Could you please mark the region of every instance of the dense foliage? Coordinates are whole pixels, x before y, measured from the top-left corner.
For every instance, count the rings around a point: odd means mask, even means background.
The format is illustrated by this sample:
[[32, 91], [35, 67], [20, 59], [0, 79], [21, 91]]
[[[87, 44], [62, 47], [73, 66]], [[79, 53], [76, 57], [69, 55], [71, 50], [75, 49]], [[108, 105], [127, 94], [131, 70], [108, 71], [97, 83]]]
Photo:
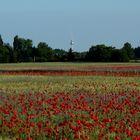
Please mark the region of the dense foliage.
[[8, 43], [4, 43], [2, 38], [0, 35], [0, 63], [19, 62], [38, 62], [57, 61], [82, 61], [101, 62], [127, 62], [131, 60], [136, 60], [140, 59], [140, 47], [134, 48], [133, 48], [129, 42], [125, 43], [123, 47], [121, 49], [117, 49], [117, 48], [111, 46], [107, 46], [103, 44], [92, 46], [91, 46], [87, 52], [74, 52], [71, 47], [68, 51], [66, 51], [62, 49], [54, 49], [49, 46], [46, 42], [40, 42], [37, 46], [33, 46], [33, 42], [31, 39], [27, 39], [21, 38], [17, 36], [14, 37], [13, 46], [12, 46]]

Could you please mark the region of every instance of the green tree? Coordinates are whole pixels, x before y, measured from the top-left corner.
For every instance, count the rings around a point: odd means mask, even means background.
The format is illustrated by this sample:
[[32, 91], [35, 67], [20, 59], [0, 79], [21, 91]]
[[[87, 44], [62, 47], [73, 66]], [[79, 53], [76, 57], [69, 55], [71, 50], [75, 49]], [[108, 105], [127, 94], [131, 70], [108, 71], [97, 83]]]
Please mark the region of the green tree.
[[114, 49], [112, 52], [111, 61], [114, 62], [128, 62], [129, 60], [128, 56], [127, 56], [126, 52], [120, 49]]
[[86, 57], [88, 61], [101, 62], [107, 62], [111, 61], [111, 59], [112, 51], [116, 48], [106, 46], [103, 44], [100, 45], [92, 46], [91, 47], [87, 53], [87, 56]]
[[70, 61], [74, 61], [75, 57], [72, 49], [71, 47], [68, 51], [67, 56], [67, 60]]
[[53, 52], [53, 61], [65, 61], [66, 51], [62, 49], [54, 49]]
[[0, 36], [0, 46], [3, 46], [3, 41], [1, 35]]
[[32, 48], [33, 44], [32, 40], [28, 39], [26, 39], [25, 41], [24, 39], [24, 44], [22, 52], [23, 57], [23, 61], [29, 62], [33, 61], [33, 57], [32, 52], [33, 51]]
[[8, 63], [10, 59], [9, 52], [8, 48], [4, 45], [0, 45], [0, 63]]
[[11, 62], [15, 62], [15, 58], [14, 54], [13, 47], [9, 45], [11, 44], [7, 43], [3, 45], [5, 46], [4, 47], [8, 50], [8, 52], [7, 56], [8, 54], [7, 58], [9, 59], [8, 62], [13, 63]]
[[16, 37], [15, 35], [13, 44], [14, 50], [14, 52], [16, 59], [17, 62], [26, 62], [33, 61], [32, 52], [32, 44], [33, 46], [32, 40], [28, 39], [20, 38], [17, 36]]
[[49, 45], [44, 42], [40, 42], [37, 47], [38, 53], [38, 60], [36, 61], [45, 61], [43, 62], [48, 61], [52, 61], [53, 53], [53, 52], [52, 48], [48, 46]]
[[134, 49], [135, 57], [135, 59], [140, 59], [140, 46], [138, 46], [138, 47]]
[[2, 39], [1, 34], [0, 36], [0, 63], [8, 63], [10, 61], [10, 57], [9, 53], [10, 53], [8, 48], [6, 44], [5, 45]]
[[129, 60], [132, 59], [134, 59], [135, 54], [134, 56], [134, 50], [131, 45], [130, 43], [126, 42], [123, 47], [122, 49], [123, 53], [127, 55]]

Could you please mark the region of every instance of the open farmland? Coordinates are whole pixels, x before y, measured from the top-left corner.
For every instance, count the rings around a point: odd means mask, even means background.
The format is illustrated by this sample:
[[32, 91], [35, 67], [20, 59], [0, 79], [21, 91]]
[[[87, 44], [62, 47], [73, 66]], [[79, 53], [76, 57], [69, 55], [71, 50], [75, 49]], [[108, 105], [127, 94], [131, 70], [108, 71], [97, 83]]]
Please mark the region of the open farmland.
[[42, 75], [57, 76], [66, 75], [75, 76], [82, 75], [86, 76], [87, 75], [91, 75], [96, 76], [94, 75], [111, 76], [127, 76], [125, 77], [132, 76], [140, 76], [140, 64], [138, 63], [71, 63], [53, 62], [47, 63], [28, 63], [4, 64], [0, 64], [0, 74], [15, 75]]
[[0, 139], [40, 140], [71, 140], [75, 139], [82, 140], [104, 139], [115, 140], [140, 140], [140, 79], [140, 65], [137, 63], [98, 63], [94, 64], [90, 63], [38, 63], [32, 64], [28, 63], [24, 64], [1, 64], [0, 69]]

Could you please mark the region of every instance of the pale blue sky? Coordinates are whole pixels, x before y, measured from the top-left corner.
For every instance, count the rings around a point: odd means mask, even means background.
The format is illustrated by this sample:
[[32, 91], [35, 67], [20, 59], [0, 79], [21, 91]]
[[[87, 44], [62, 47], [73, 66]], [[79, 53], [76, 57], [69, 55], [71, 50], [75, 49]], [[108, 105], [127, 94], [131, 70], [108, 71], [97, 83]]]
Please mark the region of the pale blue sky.
[[48, 43], [52, 48], [61, 48], [67, 50], [70, 48], [70, 40], [73, 39], [75, 43], [74, 50], [83, 51], [88, 50], [91, 45], [102, 44], [110, 45], [118, 47], [122, 47], [125, 42], [129, 42], [134, 46], [132, 47], [137, 47], [140, 43], [140, 0], [0, 0], [0, 33], [2, 36], [4, 41], [12, 43], [14, 36], [17, 35], [24, 38], [29, 38], [33, 40], [35, 45], [40, 41], [44, 41]]

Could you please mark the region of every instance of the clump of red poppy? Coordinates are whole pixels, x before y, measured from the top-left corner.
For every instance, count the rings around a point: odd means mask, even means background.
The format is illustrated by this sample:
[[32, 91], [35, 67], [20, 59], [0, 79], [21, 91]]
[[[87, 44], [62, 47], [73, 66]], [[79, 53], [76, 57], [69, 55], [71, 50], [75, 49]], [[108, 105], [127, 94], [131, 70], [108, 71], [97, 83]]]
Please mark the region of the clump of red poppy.
[[0, 131], [1, 137], [8, 138], [12, 138], [29, 140], [38, 139], [52, 139], [61, 140], [84, 139], [116, 139], [116, 140], [129, 138], [135, 140], [139, 139], [140, 135], [140, 93], [135, 91], [131, 91], [131, 93], [127, 93], [123, 92], [106, 94], [84, 93], [67, 93], [63, 92], [45, 93], [37, 93], [5, 94], [0, 94]]

